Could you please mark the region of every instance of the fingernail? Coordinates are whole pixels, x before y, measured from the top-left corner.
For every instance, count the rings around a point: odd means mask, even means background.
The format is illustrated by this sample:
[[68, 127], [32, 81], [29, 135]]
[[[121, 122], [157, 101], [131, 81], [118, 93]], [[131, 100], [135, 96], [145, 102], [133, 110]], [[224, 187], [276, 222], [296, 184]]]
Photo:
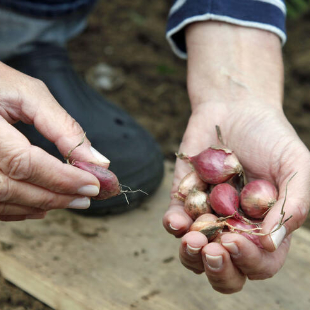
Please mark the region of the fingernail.
[[172, 230], [176, 231], [179, 230], [179, 229], [172, 226], [170, 222], [169, 224], [169, 226]]
[[97, 186], [93, 185], [88, 185], [84, 186], [78, 189], [77, 193], [84, 196], [97, 196], [99, 193], [99, 188]]
[[[285, 226], [281, 226], [281, 228], [276, 231], [270, 235], [276, 250], [279, 247], [286, 235], [286, 230]], [[272, 231], [276, 229], [278, 227], [278, 223], [272, 230]]]
[[187, 252], [191, 255], [194, 255], [199, 253], [201, 249], [201, 247], [195, 248], [197, 247], [191, 247], [188, 243], [186, 248]]
[[110, 160], [108, 159], [96, 150], [95, 148], [91, 147], [90, 148], [90, 149], [94, 157], [100, 162], [108, 164], [110, 163]]
[[236, 244], [232, 242], [230, 243], [222, 243], [222, 244], [231, 254], [236, 255], [239, 253], [239, 250]]
[[223, 259], [221, 255], [219, 256], [212, 256], [207, 254], [205, 255], [207, 264], [210, 269], [212, 269], [217, 270], [221, 268], [223, 263]]
[[70, 202], [68, 206], [66, 207], [70, 208], [81, 209], [85, 209], [89, 207], [90, 205], [90, 199], [88, 197], [84, 197], [82, 198], [78, 198]]

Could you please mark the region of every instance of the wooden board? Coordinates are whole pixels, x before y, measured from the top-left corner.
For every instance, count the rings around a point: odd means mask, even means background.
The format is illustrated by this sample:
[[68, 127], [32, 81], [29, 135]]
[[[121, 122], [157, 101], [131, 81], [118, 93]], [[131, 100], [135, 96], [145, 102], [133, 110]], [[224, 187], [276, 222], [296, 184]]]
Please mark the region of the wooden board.
[[118, 310], [129, 309], [148, 310], [242, 309], [263, 309], [270, 310], [277, 309], [304, 310], [310, 307], [309, 289], [310, 285], [310, 232], [305, 229], [299, 229], [294, 235], [292, 247], [284, 267], [274, 278], [263, 281], [248, 281], [242, 292], [231, 295], [223, 295], [212, 290], [204, 275], [198, 276], [183, 268], [178, 259], [179, 240], [167, 234], [161, 224], [163, 214], [168, 206], [173, 167], [167, 164], [165, 179], [159, 191], [139, 209], [122, 215], [99, 218], [86, 218], [64, 210], [50, 212], [45, 220], [10, 223], [0, 222], [0, 270], [5, 278], [53, 308], [59, 310]]

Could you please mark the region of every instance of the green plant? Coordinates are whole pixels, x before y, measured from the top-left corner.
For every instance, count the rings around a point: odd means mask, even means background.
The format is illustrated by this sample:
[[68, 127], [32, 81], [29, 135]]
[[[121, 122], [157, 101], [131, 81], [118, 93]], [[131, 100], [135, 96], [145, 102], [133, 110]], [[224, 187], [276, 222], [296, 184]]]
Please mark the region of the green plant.
[[287, 14], [288, 18], [291, 19], [296, 19], [300, 17], [309, 10], [310, 6], [310, 0], [286, 0]]

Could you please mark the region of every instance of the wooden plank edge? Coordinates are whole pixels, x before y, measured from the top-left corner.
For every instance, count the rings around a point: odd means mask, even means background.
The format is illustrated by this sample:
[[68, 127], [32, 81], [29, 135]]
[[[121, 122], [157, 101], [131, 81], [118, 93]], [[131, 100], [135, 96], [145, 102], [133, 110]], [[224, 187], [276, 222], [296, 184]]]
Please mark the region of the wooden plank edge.
[[[83, 303], [83, 298], [79, 298], [75, 293], [60, 288], [54, 285], [41, 274], [39, 274], [30, 270], [16, 259], [5, 253], [0, 251], [0, 271], [5, 279], [12, 283], [52, 308], [56, 310], [98, 310], [93, 308], [89, 308], [89, 304]], [[307, 250], [310, 249], [310, 231], [306, 228], [302, 227], [293, 233], [293, 242], [295, 246], [303, 248]], [[99, 310], [108, 309], [102, 305], [103, 306]], [[288, 255], [293, 255], [291, 250]], [[297, 241], [295, 244], [294, 239]]]
[[56, 310], [95, 310], [88, 307], [88, 305], [79, 300], [69, 292], [63, 290], [61, 291], [41, 275], [40, 275], [29, 270], [15, 259], [1, 252], [0, 253], [0, 270], [3, 277], [26, 292], [52, 308]]

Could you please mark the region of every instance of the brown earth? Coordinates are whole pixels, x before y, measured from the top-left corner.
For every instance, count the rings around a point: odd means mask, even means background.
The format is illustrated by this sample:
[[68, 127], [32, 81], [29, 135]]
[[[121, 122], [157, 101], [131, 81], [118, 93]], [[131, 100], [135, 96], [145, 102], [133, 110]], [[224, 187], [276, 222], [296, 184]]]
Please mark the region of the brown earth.
[[[97, 64], [102, 62], [120, 70], [125, 78], [124, 84], [116, 91], [105, 92], [104, 95], [118, 104], [125, 109], [153, 134], [161, 146], [166, 158], [172, 160], [186, 126], [190, 111], [186, 89], [186, 63], [173, 55], [164, 37], [166, 20], [169, 7], [168, 1], [117, 0], [99, 2], [90, 18], [88, 27], [83, 34], [69, 44], [69, 50], [74, 64], [77, 70], [84, 77], [89, 69]], [[310, 27], [310, 13], [297, 21], [288, 22], [288, 35], [289, 39], [284, 49], [284, 56], [286, 67], [285, 98], [284, 107], [286, 115], [306, 145], [310, 149], [310, 41], [309, 37]], [[7, 283], [0, 276], [0, 310], [46, 310], [50, 308], [37, 301], [17, 288]], [[310, 228], [310, 219], [305, 224]]]

